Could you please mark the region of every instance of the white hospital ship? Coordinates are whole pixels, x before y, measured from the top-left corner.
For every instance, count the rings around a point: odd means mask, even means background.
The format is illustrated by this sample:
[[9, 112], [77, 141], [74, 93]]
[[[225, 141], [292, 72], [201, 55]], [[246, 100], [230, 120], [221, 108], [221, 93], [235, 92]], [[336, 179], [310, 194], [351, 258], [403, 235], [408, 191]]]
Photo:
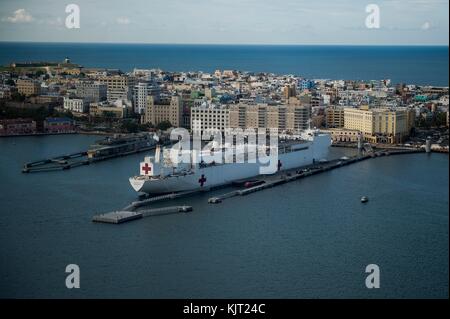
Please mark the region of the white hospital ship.
[[[263, 166], [268, 166], [258, 158], [254, 157], [254, 164], [250, 160], [255, 153], [247, 155], [246, 162], [237, 164], [233, 159], [231, 162], [224, 160], [225, 163], [217, 163], [211, 160], [218, 153], [223, 154], [221, 149], [214, 148], [206, 152], [204, 151], [197, 154], [195, 151], [188, 151], [192, 159], [196, 156], [196, 160], [192, 160], [187, 163], [180, 163], [174, 164], [171, 160], [168, 148], [163, 151], [164, 155], [161, 160], [161, 152], [158, 146], [154, 157], [148, 156], [140, 164], [140, 175], [132, 177], [129, 180], [135, 191], [151, 194], [161, 194], [204, 189], [226, 185], [236, 181], [254, 177], [261, 174]], [[316, 130], [308, 130], [295, 138], [279, 143], [274, 172], [290, 169], [312, 164], [326, 158], [331, 144], [330, 134], [321, 133]], [[269, 147], [264, 150], [269, 153]]]

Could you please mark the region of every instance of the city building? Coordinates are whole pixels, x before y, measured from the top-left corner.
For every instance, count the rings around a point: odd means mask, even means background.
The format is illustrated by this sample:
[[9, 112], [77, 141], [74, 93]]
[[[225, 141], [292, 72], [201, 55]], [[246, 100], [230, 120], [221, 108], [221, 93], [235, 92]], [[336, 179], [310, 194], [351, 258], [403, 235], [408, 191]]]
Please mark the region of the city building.
[[292, 132], [309, 128], [309, 123], [311, 116], [311, 110], [309, 106], [297, 104], [279, 105], [255, 104], [257, 105], [237, 104], [230, 106], [230, 127], [235, 128], [240, 128], [244, 129], [249, 128], [277, 128], [280, 132], [285, 131]]
[[325, 109], [325, 117], [326, 127], [329, 128], [340, 128], [344, 127], [344, 108], [342, 107], [332, 106], [334, 107], [329, 107]]
[[0, 136], [19, 135], [27, 135], [36, 133], [36, 122], [31, 119], [24, 119], [21, 118], [17, 119], [8, 119], [0, 120]]
[[149, 82], [140, 82], [134, 86], [133, 91], [133, 98], [134, 112], [137, 114], [144, 114], [147, 104], [147, 100], [149, 96], [153, 96], [157, 102], [159, 98], [160, 92], [160, 88], [156, 85]]
[[337, 142], [356, 142], [358, 141], [358, 137], [361, 133], [361, 132], [357, 130], [353, 130], [342, 128], [330, 128], [332, 129], [327, 129], [321, 130], [321, 131], [329, 133], [332, 139], [332, 141]]
[[111, 118], [126, 118], [130, 116], [132, 112], [132, 103], [128, 100], [124, 100], [120, 99], [115, 101], [112, 103], [106, 101], [94, 103], [90, 103], [89, 108], [89, 112], [90, 116], [94, 117]]
[[287, 100], [291, 97], [295, 97], [296, 95], [296, 88], [294, 84], [290, 85], [286, 85], [283, 89], [283, 95], [286, 100]]
[[204, 93], [205, 97], [210, 100], [214, 98], [216, 95], [216, 90], [213, 88], [205, 88]]
[[15, 88], [11, 87], [0, 87], [0, 99], [10, 99], [11, 97], [12, 92], [14, 92]]
[[31, 79], [18, 79], [16, 83], [16, 88], [17, 86], [18, 93], [22, 94], [26, 96], [35, 95], [39, 95], [41, 91], [41, 86], [39, 82]]
[[309, 90], [314, 88], [315, 84], [315, 82], [311, 80], [305, 79], [304, 79], [300, 81], [299, 86], [302, 90]]
[[59, 106], [63, 105], [64, 98], [62, 96], [56, 95], [37, 95], [39, 96], [30, 97], [29, 101], [32, 103], [37, 104], [45, 104], [55, 106]]
[[107, 85], [107, 99], [110, 103], [120, 99], [124, 99], [131, 100], [132, 98], [132, 93], [135, 82], [134, 77], [130, 77], [125, 75], [110, 75], [106, 76], [102, 76], [97, 79], [99, 82]]
[[161, 98], [158, 100], [152, 96], [148, 96], [146, 109], [141, 119], [142, 123], [150, 123], [156, 126], [157, 125], [162, 122], [170, 122], [173, 127], [180, 127], [182, 124], [182, 117], [183, 107], [182, 98], [179, 96], [173, 96], [169, 98]]
[[226, 128], [229, 128], [229, 107], [225, 105], [217, 105], [206, 101], [199, 105], [193, 106], [191, 109], [191, 122], [190, 126], [192, 130], [194, 130], [202, 132], [209, 129], [216, 129], [224, 132]]
[[344, 126], [346, 129], [357, 130], [361, 132], [365, 141], [376, 143], [400, 143], [409, 135], [411, 130], [414, 125], [412, 119], [414, 115], [411, 113], [414, 111], [404, 108], [391, 109], [383, 108], [376, 108], [372, 109], [366, 108], [361, 109], [353, 108], [344, 108]]
[[96, 82], [90, 81], [81, 81], [76, 84], [76, 91], [75, 93], [77, 97], [82, 98], [91, 103], [103, 101], [107, 99], [107, 85], [103, 83]]
[[68, 118], [46, 118], [43, 125], [44, 127], [44, 132], [54, 134], [71, 133], [75, 132], [74, 123], [72, 119]]
[[63, 105], [64, 109], [72, 112], [81, 113], [85, 113], [89, 111], [89, 101], [83, 98], [76, 98], [64, 97], [64, 103]]

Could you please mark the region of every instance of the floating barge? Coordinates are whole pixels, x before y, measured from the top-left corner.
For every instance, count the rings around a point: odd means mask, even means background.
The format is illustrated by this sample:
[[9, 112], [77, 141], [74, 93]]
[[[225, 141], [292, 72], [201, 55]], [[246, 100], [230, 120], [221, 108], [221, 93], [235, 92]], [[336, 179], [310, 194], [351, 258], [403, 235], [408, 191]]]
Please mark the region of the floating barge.
[[172, 214], [183, 213], [187, 213], [193, 210], [191, 206], [174, 206], [158, 208], [148, 209], [135, 212], [136, 211], [125, 211], [127, 210], [120, 211], [116, 211], [93, 216], [92, 221], [95, 222], [115, 224], [119, 224], [130, 221], [140, 219], [144, 217], [158, 216]]
[[112, 212], [98, 215], [94, 216], [92, 220], [94, 222], [108, 223], [113, 224], [118, 224], [138, 219], [143, 218], [143, 214], [139, 212], [121, 211], [115, 211], [117, 212]]
[[139, 134], [115, 135], [111, 137], [107, 137], [90, 146], [88, 150], [65, 155], [62, 155], [47, 159], [31, 162], [24, 164], [22, 171], [24, 173], [48, 171], [61, 170], [65, 170], [85, 165], [89, 165], [96, 162], [137, 153], [147, 151], [155, 148], [157, 143], [152, 134], [146, 133], [137, 133]]

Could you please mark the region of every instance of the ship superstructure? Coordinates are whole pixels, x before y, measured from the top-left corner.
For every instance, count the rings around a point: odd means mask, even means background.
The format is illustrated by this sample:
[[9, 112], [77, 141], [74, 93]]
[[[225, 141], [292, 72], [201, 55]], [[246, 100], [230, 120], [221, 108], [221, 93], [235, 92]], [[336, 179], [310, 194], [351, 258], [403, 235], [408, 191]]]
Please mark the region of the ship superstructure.
[[[146, 156], [144, 161], [140, 163], [140, 175], [132, 177], [129, 180], [135, 191], [151, 194], [160, 194], [211, 188], [230, 184], [234, 181], [254, 177], [261, 174], [263, 166], [270, 166], [268, 160], [275, 161], [275, 168], [272, 173], [279, 171], [290, 169], [312, 164], [326, 158], [331, 141], [329, 134], [323, 134], [316, 130], [308, 130], [298, 136], [280, 141], [276, 147], [276, 152], [271, 153], [270, 145], [263, 150], [256, 148], [254, 153], [246, 153], [244, 162], [235, 162], [237, 152], [220, 162], [214, 160], [219, 154], [228, 154], [220, 147], [216, 147], [211, 150], [199, 152], [192, 150], [179, 151], [179, 156], [189, 155], [191, 160], [187, 162], [173, 163], [169, 148], [162, 151], [158, 146], [155, 152], [155, 156]], [[256, 157], [260, 153], [276, 154], [276, 157]], [[263, 163], [263, 159], [268, 161]]]

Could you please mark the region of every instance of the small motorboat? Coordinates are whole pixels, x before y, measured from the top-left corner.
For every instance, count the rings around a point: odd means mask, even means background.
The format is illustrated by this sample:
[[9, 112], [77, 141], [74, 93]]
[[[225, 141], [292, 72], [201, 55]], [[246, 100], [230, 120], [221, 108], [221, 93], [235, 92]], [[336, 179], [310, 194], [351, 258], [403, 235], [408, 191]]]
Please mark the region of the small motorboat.
[[361, 202], [363, 203], [367, 203], [369, 201], [368, 197], [364, 196], [362, 197], [361, 198]]

